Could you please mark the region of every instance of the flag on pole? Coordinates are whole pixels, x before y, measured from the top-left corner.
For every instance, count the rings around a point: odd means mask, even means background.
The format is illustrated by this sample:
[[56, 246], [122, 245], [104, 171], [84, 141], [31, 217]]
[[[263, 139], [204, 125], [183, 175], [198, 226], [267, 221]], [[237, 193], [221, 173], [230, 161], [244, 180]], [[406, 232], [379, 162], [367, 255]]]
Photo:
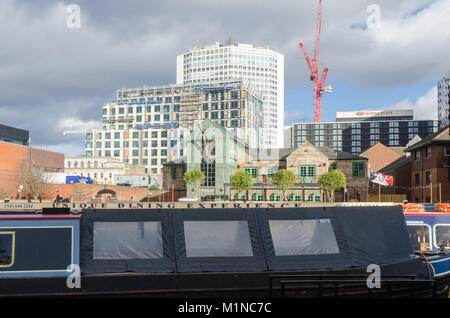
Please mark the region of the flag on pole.
[[380, 173], [375, 172], [371, 170], [369, 170], [369, 181], [386, 186], [392, 186], [393, 184], [393, 176], [391, 176]]

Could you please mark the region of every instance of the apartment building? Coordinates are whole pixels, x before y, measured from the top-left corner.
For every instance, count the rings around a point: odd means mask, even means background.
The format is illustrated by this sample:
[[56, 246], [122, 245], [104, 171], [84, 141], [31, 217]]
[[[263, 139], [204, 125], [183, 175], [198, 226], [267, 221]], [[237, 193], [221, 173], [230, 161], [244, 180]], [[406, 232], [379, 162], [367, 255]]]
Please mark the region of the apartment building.
[[184, 138], [193, 128], [196, 121], [208, 119], [215, 122], [232, 134], [240, 138], [250, 145], [257, 147], [262, 144], [263, 110], [262, 96], [253, 86], [241, 81], [204, 84], [171, 85], [156, 87], [147, 87], [131, 89], [121, 89], [117, 91], [117, 100], [103, 106], [102, 130], [87, 131], [86, 136], [85, 157], [110, 157], [134, 165], [144, 165], [146, 169], [145, 174], [162, 176], [162, 165], [166, 162], [183, 156], [185, 144]]
[[407, 145], [410, 140], [417, 136], [423, 138], [437, 131], [439, 122], [436, 120], [413, 120], [413, 110], [390, 110], [386, 111], [370, 111], [348, 112], [337, 113], [336, 122], [308, 123], [295, 123], [291, 125], [289, 135], [292, 137], [286, 141], [286, 147], [296, 147], [307, 141], [319, 147], [331, 147], [338, 151], [342, 151], [351, 153], [355, 155], [360, 154], [376, 144], [381, 143], [388, 147], [403, 147]]
[[284, 55], [270, 49], [266, 46], [259, 46], [248, 44], [236, 43], [230, 39], [227, 43], [223, 44], [217, 42], [212, 45], [192, 48], [177, 56], [177, 84], [194, 84], [209, 83], [219, 81], [225, 81], [244, 80], [254, 85], [262, 93], [264, 105], [264, 148], [283, 148], [284, 136]]

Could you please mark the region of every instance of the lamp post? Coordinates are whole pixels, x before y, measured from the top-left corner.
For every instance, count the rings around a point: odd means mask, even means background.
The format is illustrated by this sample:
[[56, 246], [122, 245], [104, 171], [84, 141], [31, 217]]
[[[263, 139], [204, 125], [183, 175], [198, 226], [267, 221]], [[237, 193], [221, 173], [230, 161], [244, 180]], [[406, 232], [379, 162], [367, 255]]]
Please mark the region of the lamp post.
[[21, 196], [20, 196], [23, 190], [23, 186], [24, 185], [20, 184], [17, 193], [18, 191], [18, 198], [20, 199]]

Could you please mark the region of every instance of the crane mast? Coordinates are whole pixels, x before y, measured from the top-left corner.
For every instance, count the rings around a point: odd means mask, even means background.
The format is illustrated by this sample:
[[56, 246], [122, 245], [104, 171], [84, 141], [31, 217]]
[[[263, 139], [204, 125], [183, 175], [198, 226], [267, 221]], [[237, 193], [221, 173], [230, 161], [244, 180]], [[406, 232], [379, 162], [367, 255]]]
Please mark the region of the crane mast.
[[322, 108], [322, 93], [331, 93], [332, 91], [331, 86], [324, 86], [328, 72], [328, 68], [324, 68], [321, 76], [319, 80], [319, 61], [320, 45], [320, 41], [322, 10], [322, 0], [319, 0], [319, 5], [317, 18], [316, 35], [315, 48], [314, 52], [314, 56], [312, 60], [310, 60], [309, 56], [302, 42], [300, 46], [302, 50], [308, 67], [310, 71], [310, 78], [313, 82], [314, 110], [314, 122], [321, 122]]

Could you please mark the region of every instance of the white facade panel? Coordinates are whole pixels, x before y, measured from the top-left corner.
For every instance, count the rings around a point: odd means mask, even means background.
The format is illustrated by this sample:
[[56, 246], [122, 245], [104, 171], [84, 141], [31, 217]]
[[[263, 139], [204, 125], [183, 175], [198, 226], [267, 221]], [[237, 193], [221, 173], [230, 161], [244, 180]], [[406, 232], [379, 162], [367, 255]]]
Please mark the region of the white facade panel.
[[225, 44], [216, 43], [216, 44], [199, 48], [193, 48], [178, 56], [177, 57], [177, 83], [183, 77], [183, 84], [194, 84], [207, 83], [219, 81], [246, 80], [262, 93], [264, 104], [264, 148], [283, 147], [284, 139], [284, 55], [271, 50], [265, 46], [258, 46], [237, 43]]

